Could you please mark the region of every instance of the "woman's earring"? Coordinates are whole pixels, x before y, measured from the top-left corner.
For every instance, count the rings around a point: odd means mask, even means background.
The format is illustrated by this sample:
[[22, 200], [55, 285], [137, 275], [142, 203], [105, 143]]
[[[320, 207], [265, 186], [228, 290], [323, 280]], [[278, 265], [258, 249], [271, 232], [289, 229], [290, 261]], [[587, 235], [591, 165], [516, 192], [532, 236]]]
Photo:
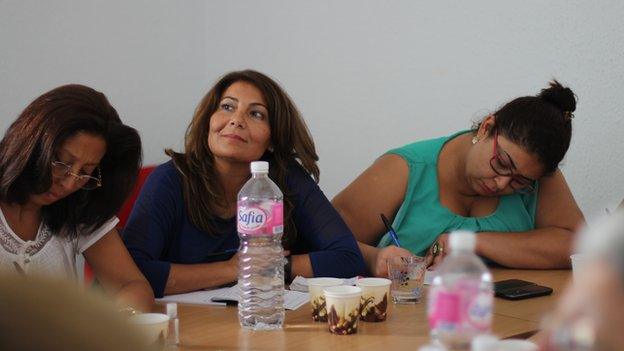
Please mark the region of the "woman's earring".
[[480, 139], [476, 136], [474, 136], [471, 141], [474, 146], [479, 140]]

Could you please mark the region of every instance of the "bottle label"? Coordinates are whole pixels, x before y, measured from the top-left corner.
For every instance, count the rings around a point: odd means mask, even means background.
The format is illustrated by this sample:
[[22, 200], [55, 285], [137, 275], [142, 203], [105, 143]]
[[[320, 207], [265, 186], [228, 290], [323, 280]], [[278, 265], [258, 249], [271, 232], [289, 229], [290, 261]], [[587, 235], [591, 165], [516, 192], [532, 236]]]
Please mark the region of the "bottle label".
[[431, 301], [429, 315], [429, 323], [431, 328], [434, 329], [449, 330], [447, 331], [455, 330], [460, 322], [460, 310], [461, 298], [460, 294], [452, 292], [448, 292], [438, 288], [430, 294]]
[[491, 324], [492, 316], [493, 294], [489, 293], [485, 293], [481, 292], [470, 303], [468, 310], [468, 322], [477, 330], [485, 332], [489, 331]]
[[431, 328], [449, 332], [469, 332], [473, 331], [484, 332], [489, 332], [492, 318], [493, 294], [491, 291], [479, 291], [479, 286], [478, 282], [469, 282], [465, 281], [456, 283], [452, 291], [447, 290], [442, 287], [432, 287], [430, 295], [429, 314], [429, 323]]
[[280, 201], [267, 201], [254, 206], [248, 206], [242, 202], [238, 202], [238, 211], [237, 220], [238, 232], [249, 235], [273, 235], [282, 234], [283, 230], [283, 203]]

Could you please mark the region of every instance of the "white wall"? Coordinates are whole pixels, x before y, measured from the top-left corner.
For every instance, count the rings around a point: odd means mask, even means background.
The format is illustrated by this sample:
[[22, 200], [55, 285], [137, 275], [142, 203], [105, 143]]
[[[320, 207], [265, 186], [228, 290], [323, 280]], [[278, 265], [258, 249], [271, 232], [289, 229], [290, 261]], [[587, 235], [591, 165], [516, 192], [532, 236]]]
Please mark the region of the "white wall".
[[144, 139], [146, 163], [162, 162], [163, 147], [181, 147], [184, 129], [197, 102], [214, 80], [227, 71], [243, 68], [256, 68], [279, 80], [301, 109], [315, 138], [321, 159], [321, 185], [330, 199], [385, 150], [421, 139], [445, 135], [470, 126], [471, 122], [516, 96], [537, 93], [553, 76], [571, 87], [579, 97], [572, 144], [562, 168], [581, 207], [590, 218], [617, 204], [624, 196], [624, 143], [620, 136], [624, 131], [622, 99], [624, 79], [624, 3], [617, 1], [586, 2], [576, 1], [524, 1], [519, 4], [495, 1], [327, 1], [104, 1], [87, 5], [80, 1], [0, 1], [0, 127], [5, 128], [31, 99], [54, 85], [74, 81], [90, 84], [107, 93], [126, 121], [140, 130]]
[[145, 161], [152, 163], [166, 160], [162, 148], [181, 146], [185, 128], [191, 114], [204, 89], [211, 81], [204, 73], [207, 55], [204, 25], [206, 19], [203, 1], [135, 0], [131, 1], [113, 0], [90, 1], [70, 0], [41, 1], [33, 0], [0, 0], [0, 130], [4, 131], [30, 101], [51, 88], [68, 83], [86, 84], [105, 93], [126, 123], [138, 129], [143, 139]]

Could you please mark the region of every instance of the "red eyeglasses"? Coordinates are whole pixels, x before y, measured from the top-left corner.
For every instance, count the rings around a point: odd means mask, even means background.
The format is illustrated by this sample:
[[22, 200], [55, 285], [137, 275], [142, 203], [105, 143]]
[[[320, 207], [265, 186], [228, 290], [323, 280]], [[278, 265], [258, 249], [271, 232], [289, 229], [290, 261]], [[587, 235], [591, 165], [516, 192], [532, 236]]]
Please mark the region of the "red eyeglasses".
[[493, 155], [490, 160], [490, 165], [495, 173], [498, 175], [512, 178], [509, 184], [513, 191], [519, 193], [532, 193], [535, 189], [535, 180], [530, 179], [514, 173], [512, 165], [501, 157], [498, 152], [498, 142], [497, 140], [498, 134], [496, 130], [494, 134], [493, 151]]

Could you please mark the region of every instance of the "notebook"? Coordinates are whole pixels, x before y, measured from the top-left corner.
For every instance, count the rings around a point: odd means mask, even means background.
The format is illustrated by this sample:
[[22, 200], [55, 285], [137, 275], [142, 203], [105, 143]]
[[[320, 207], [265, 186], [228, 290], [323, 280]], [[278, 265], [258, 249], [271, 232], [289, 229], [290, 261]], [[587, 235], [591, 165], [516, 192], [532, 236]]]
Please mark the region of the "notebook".
[[[209, 290], [203, 290], [189, 293], [170, 295], [155, 300], [161, 302], [172, 302], [188, 304], [224, 306], [237, 303], [240, 295], [238, 285], [233, 285], [235, 286]], [[295, 310], [297, 309], [309, 301], [309, 294], [305, 292], [285, 290], [284, 299], [284, 308], [290, 310]]]

